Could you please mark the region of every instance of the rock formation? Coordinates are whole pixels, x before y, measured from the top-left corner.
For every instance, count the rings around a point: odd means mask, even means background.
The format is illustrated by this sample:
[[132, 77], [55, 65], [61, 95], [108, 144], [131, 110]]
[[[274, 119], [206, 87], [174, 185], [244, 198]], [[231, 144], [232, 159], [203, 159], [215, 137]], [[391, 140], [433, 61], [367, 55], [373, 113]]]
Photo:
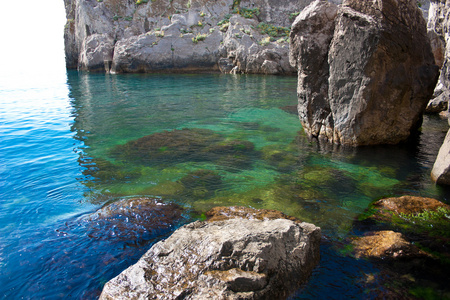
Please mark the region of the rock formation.
[[[436, 98], [428, 104], [428, 110], [431, 112], [441, 112], [445, 111], [444, 116], [449, 117], [449, 107], [448, 103], [450, 95], [450, 43], [450, 36], [448, 31], [448, 27], [450, 23], [450, 3], [446, 1], [431, 0], [428, 24], [428, 30], [434, 33], [439, 37], [441, 42], [444, 46], [439, 84], [435, 91]], [[433, 167], [431, 174], [432, 179], [439, 184], [450, 185], [450, 130], [446, 136]]]
[[298, 69], [298, 78], [299, 116], [305, 130], [311, 136], [325, 139], [330, 142], [355, 146], [381, 144], [394, 144], [406, 140], [421, 123], [421, 117], [432, 94], [438, 77], [438, 68], [435, 64], [423, 16], [415, 1], [407, 0], [387, 0], [367, 1], [345, 0], [341, 7], [322, 1], [317, 0], [304, 10], [296, 19], [292, 27], [290, 38], [291, 47], [290, 60], [292, 66]]
[[288, 60], [289, 48], [288, 37], [290, 25], [296, 15], [312, 0], [287, 0], [274, 3], [264, 0], [221, 0], [217, 1], [203, 0], [160, 0], [156, 1], [140, 0], [119, 1], [115, 0], [65, 0], [67, 20], [65, 31], [66, 64], [68, 68], [75, 68], [91, 71], [105, 71], [115, 73], [127, 72], [196, 71], [212, 71], [273, 74], [292, 74], [296, 71], [290, 65]]
[[307, 278], [319, 260], [320, 229], [311, 224], [280, 218], [273, 219], [274, 213], [245, 212], [246, 218], [223, 218], [223, 214], [230, 214], [221, 210], [212, 215], [222, 215], [221, 220], [197, 222], [183, 226], [172, 234], [169, 238], [154, 245], [139, 261], [106, 284], [99, 299], [146, 299], [151, 298], [178, 299], [274, 299], [285, 298]]
[[446, 185], [450, 185], [450, 130], [449, 130], [442, 145], [440, 149], [436, 160], [433, 166], [431, 174], [432, 178], [436, 183]]

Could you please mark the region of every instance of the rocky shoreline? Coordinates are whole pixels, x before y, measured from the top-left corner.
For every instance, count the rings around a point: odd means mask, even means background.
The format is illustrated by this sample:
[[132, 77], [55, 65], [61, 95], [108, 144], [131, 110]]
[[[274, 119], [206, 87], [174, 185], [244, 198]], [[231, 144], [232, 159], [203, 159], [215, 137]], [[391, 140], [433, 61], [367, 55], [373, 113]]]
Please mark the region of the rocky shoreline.
[[134, 72], [186, 72], [217, 71], [229, 73], [294, 74], [296, 70], [289, 65], [289, 26], [301, 10], [312, 1], [298, 1], [291, 0], [273, 4], [267, 1], [235, 1], [229, 0], [213, 1], [197, 0], [183, 1], [179, 0], [137, 1], [124, 2], [109, 0], [100, 1], [92, 0], [83, 1], [75, 0], [65, 0], [67, 20], [65, 35], [66, 62], [67, 68], [77, 68], [81, 70], [117, 73]]
[[[115, 0], [65, 0], [68, 21], [65, 29], [66, 67], [85, 71], [115, 73], [188, 72], [210, 72], [285, 75], [298, 74], [298, 113], [304, 129], [309, 136], [333, 144], [356, 147], [405, 142], [420, 128], [424, 111], [432, 113], [447, 111], [450, 92], [448, 32], [450, 5], [441, 1], [383, 0], [364, 2], [353, 0], [335, 1], [286, 1], [274, 3], [269, 1], [223, 0], [218, 1], [194, 0], [119, 1]], [[210, 221], [199, 221], [183, 226], [167, 239], [156, 244], [134, 265], [106, 284], [100, 299], [119, 299], [155, 297], [197, 299], [208, 297], [234, 299], [285, 298], [305, 281], [319, 261], [320, 228], [285, 216], [278, 212], [237, 208], [220, 208], [211, 213]], [[355, 225], [362, 234], [347, 242], [354, 257], [420, 264], [419, 273], [427, 263], [446, 266], [448, 242], [449, 206], [433, 199], [406, 197], [378, 200]], [[439, 184], [450, 185], [450, 132], [446, 137], [430, 177]], [[130, 142], [115, 152], [133, 152], [135, 145]], [[221, 144], [209, 159], [215, 159], [228, 146]], [[422, 5], [429, 10], [428, 25], [421, 10]], [[157, 151], [144, 160], [158, 159]], [[437, 235], [427, 230], [430, 226], [438, 231]], [[209, 133], [201, 133], [202, 138], [212, 137]]]

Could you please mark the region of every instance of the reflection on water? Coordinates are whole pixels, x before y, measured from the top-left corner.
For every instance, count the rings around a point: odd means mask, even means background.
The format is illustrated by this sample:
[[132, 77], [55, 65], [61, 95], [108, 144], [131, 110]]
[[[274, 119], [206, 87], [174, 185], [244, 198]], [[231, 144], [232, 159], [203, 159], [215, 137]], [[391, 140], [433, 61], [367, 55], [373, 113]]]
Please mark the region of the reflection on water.
[[[32, 122], [41, 132], [37, 140], [19, 139], [13, 142], [14, 136], [28, 135], [21, 129], [4, 132], [10, 147], [34, 147], [23, 159], [47, 161], [48, 153], [56, 153], [68, 161], [66, 165], [49, 161], [47, 165], [34, 165], [42, 178], [66, 182], [42, 187], [43, 180], [31, 180], [47, 193], [47, 198], [38, 199], [26, 190], [13, 200], [3, 204], [2, 210], [15, 215], [43, 208], [42, 218], [50, 220], [43, 225], [36, 221], [26, 230], [2, 229], [2, 234], [16, 234], [0, 245], [0, 263], [3, 267], [0, 281], [8, 280], [8, 286], [0, 287], [1, 295], [17, 295], [42, 298], [69, 295], [76, 298], [94, 298], [104, 283], [133, 262], [154, 242], [182, 224], [196, 218], [212, 207], [222, 205], [243, 205], [257, 208], [276, 209], [321, 227], [329, 242], [323, 245], [322, 261], [311, 281], [299, 294], [300, 298], [322, 297], [337, 290], [342, 298], [372, 297], [367, 293], [368, 285], [360, 279], [378, 271], [367, 262], [353, 260], [339, 253], [331, 244], [351, 234], [353, 220], [374, 199], [387, 195], [415, 194], [447, 201], [446, 191], [435, 186], [429, 179], [430, 170], [447, 128], [447, 123], [433, 117], [425, 117], [423, 131], [410, 144], [346, 149], [322, 144], [309, 140], [303, 133], [294, 109], [296, 102], [296, 77], [214, 75], [111, 75], [68, 72], [70, 114], [57, 115], [66, 131], [50, 131], [59, 141], [53, 144], [49, 131]], [[185, 208], [181, 216], [165, 223], [152, 225], [162, 231], [131, 230], [130, 238], [123, 240], [103, 238], [115, 234], [118, 227], [103, 220], [88, 217], [85, 212], [119, 199], [129, 199], [136, 196], [147, 196], [171, 207]], [[56, 219], [47, 214], [49, 198], [70, 204], [68, 209], [60, 209]], [[13, 185], [21, 187], [20, 175], [8, 178], [7, 195], [13, 194]], [[28, 211], [16, 210], [17, 206], [26, 207]], [[139, 243], [132, 237], [139, 233]], [[16, 170], [25, 174], [27, 170]]]

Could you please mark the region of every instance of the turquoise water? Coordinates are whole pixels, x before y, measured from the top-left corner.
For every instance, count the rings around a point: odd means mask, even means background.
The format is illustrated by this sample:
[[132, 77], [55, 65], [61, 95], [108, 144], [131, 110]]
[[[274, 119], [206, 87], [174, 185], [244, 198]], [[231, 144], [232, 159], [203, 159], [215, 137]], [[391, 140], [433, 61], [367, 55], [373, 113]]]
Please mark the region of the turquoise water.
[[[156, 241], [161, 239], [183, 223], [193, 220], [212, 207], [220, 205], [241, 205], [279, 210], [322, 227], [327, 242], [323, 247], [322, 260], [311, 281], [298, 294], [299, 298], [323, 298], [333, 294], [338, 298], [371, 298], [360, 278], [378, 271], [368, 261], [357, 261], [340, 254], [330, 244], [351, 234], [353, 220], [372, 200], [387, 195], [414, 194], [448, 201], [448, 192], [430, 182], [429, 174], [448, 125], [438, 118], [426, 116], [421, 134], [408, 145], [347, 149], [330, 147], [307, 139], [292, 108], [296, 103], [296, 77], [222, 75], [218, 74], [178, 75], [161, 74], [145, 75], [120, 75], [88, 74], [71, 71], [40, 76], [35, 73], [32, 81], [3, 78], [0, 85], [0, 296], [5, 299], [18, 298], [50, 299], [59, 298], [93, 299], [98, 296], [104, 283], [136, 260]], [[127, 197], [141, 195], [156, 197], [166, 203], [174, 203], [186, 209], [183, 217], [169, 226], [157, 225], [150, 231], [117, 237], [114, 230], [100, 222], [93, 222], [89, 215], [106, 203]], [[153, 153], [138, 147], [144, 140], [154, 146]]]

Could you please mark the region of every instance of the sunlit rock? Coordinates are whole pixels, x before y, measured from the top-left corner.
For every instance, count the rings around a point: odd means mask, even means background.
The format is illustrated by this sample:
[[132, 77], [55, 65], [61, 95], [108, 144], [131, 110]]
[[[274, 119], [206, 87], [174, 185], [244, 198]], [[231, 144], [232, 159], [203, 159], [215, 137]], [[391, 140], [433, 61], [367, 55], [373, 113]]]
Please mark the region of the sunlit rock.
[[379, 231], [377, 232], [371, 232], [361, 237], [355, 238], [352, 243], [354, 248], [355, 258], [362, 258], [364, 257], [381, 259], [386, 258], [410, 258], [427, 255], [416, 246], [405, 240], [401, 233], [390, 231]]
[[448, 131], [443, 144], [440, 149], [432, 170], [431, 175], [432, 178], [436, 183], [446, 185], [450, 185], [450, 131]]
[[232, 218], [220, 221], [198, 221], [180, 228], [167, 239], [156, 244], [135, 264], [107, 283], [99, 299], [139, 299], [143, 298], [186, 299], [252, 299], [269, 298], [274, 299], [285, 298], [310, 276], [312, 270], [319, 260], [320, 228], [310, 224], [281, 218], [271, 219], [265, 218], [261, 219]]
[[438, 258], [442, 256], [446, 257], [448, 252], [450, 233], [450, 206], [442, 202], [435, 199], [415, 196], [404, 196], [400, 197], [385, 198], [374, 202], [364, 215], [360, 216], [359, 220], [354, 223], [359, 230], [368, 231], [390, 230], [403, 233], [403, 238], [409, 241], [414, 241], [415, 245], [419, 246], [423, 249], [426, 249]]
[[[214, 71], [248, 73], [279, 74], [292, 74], [295, 70], [289, 65], [288, 58], [289, 45], [286, 32], [295, 17], [312, 0], [293, 0], [271, 3], [264, 0], [248, 1], [219, 0], [215, 1], [194, 0], [186, 2], [185, 0], [94, 1], [65, 0], [67, 21], [65, 32], [66, 65], [70, 68], [80, 68], [91, 71], [105, 70], [92, 63], [86, 63], [85, 47], [92, 35], [107, 36], [113, 40], [113, 55], [111, 73], [169, 71], [173, 72]], [[103, 57], [105, 47], [88, 47], [90, 57]], [[109, 62], [109, 57], [103, 61]]]
[[[293, 25], [291, 32], [291, 64], [299, 70], [298, 94], [299, 98], [299, 116], [305, 130], [310, 136], [325, 139], [332, 143], [356, 146], [380, 144], [394, 144], [404, 141], [420, 126], [422, 115], [435, 87], [438, 75], [438, 66], [436, 66], [428, 37], [424, 18], [415, 1], [403, 0], [396, 1], [390, 0], [364, 1], [345, 0], [340, 8], [324, 2], [318, 1], [314, 2], [299, 15]], [[315, 79], [315, 74], [320, 74], [319, 78]]]

